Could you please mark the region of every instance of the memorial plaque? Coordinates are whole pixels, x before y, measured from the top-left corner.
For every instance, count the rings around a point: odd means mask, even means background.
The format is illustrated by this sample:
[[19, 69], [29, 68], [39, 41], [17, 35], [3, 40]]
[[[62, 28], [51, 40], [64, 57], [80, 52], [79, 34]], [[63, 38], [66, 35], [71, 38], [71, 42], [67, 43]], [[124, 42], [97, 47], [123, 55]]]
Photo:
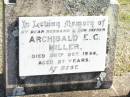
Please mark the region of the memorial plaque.
[[42, 75], [61, 74], [72, 73], [91, 72], [104, 71], [105, 69], [106, 47], [107, 36], [108, 22], [108, 17], [106, 16], [61, 16], [59, 17], [20, 17], [19, 20], [19, 72], [20, 76], [27, 76]]

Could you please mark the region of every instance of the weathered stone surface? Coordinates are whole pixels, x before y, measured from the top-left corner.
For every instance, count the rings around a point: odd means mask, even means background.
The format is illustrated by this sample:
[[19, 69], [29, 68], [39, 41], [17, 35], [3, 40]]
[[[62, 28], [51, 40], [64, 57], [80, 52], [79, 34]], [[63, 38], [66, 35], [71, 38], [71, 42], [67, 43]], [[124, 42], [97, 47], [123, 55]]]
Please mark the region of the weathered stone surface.
[[[3, 35], [2, 30], [3, 24], [2, 26], [2, 21], [3, 17], [2, 14], [0, 14], [0, 75], [3, 71], [3, 56], [2, 58], [3, 54], [3, 48], [2, 50], [3, 46], [3, 36], [2, 38]], [[1, 5], [0, 9], [0, 13], [4, 13], [3, 12], [3, 5], [1, 1], [0, 2], [0, 7]]]
[[130, 82], [129, 75], [130, 77], [130, 73], [126, 74], [122, 76], [115, 76], [113, 79], [113, 84], [111, 88], [109, 89], [96, 90], [82, 91], [65, 92], [63, 93], [57, 93], [43, 94], [45, 95], [41, 94], [37, 95], [23, 96], [26, 97], [98, 97], [96, 96], [101, 97], [129, 97], [130, 95], [129, 91], [130, 89], [130, 85], [129, 87]]
[[[93, 89], [97, 87], [100, 88], [109, 88], [112, 83], [113, 69], [114, 63], [115, 45], [116, 33], [117, 23], [118, 5], [112, 4], [111, 5], [109, 0], [17, 0], [17, 3], [14, 5], [6, 5], [5, 12], [5, 16], [6, 46], [6, 76], [7, 94], [12, 95], [17, 86], [24, 87], [25, 87], [26, 93], [26, 94], [40, 92], [45, 92], [50, 91], [48, 92], [57, 91], [63, 91], [73, 89], [73, 90], [82, 89]], [[63, 75], [57, 76], [59, 75], [51, 76], [39, 76], [35, 77], [19, 78], [18, 69], [18, 63], [19, 65], [18, 58], [18, 17], [21, 16], [65, 16], [68, 15], [87, 15], [85, 16], [98, 15], [96, 16], [104, 15], [109, 17], [109, 21], [108, 42], [107, 46], [106, 67], [106, 71], [105, 69], [106, 76], [103, 82], [99, 79], [103, 76], [99, 72], [95, 73], [91, 73]], [[32, 87], [36, 87], [34, 86], [38, 86], [38, 88], [29, 88]], [[100, 87], [100, 84], [97, 83], [102, 83]]]

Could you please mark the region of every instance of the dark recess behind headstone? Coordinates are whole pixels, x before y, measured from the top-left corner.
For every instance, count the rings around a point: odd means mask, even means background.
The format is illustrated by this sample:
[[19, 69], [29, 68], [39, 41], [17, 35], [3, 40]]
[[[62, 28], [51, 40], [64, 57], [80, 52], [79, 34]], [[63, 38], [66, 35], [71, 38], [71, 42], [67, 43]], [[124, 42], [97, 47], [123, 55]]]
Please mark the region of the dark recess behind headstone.
[[9, 3], [16, 3], [16, 0], [9, 0]]

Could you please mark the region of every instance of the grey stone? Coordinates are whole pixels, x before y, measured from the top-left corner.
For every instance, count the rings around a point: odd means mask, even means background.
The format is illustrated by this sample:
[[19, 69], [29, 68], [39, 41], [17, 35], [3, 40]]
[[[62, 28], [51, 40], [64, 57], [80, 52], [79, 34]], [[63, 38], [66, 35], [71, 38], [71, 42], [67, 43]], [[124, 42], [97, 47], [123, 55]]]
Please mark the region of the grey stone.
[[[13, 94], [13, 90], [18, 86], [26, 87], [25, 88], [25, 94], [35, 93], [39, 92], [40, 93], [51, 92], [55, 92], [71, 90], [95, 89], [98, 88], [110, 88], [111, 84], [112, 84], [113, 70], [114, 65], [115, 47], [116, 35], [117, 29], [118, 5], [116, 4], [110, 4], [110, 0], [17, 0], [17, 3], [14, 5], [6, 5], [5, 8], [5, 30], [6, 60], [6, 83], [7, 95], [11, 95]], [[92, 73], [74, 74], [66, 75], [44, 76], [30, 77], [20, 78], [18, 72], [18, 63], [19, 65], [18, 56], [19, 58], [18, 49], [18, 36], [18, 17], [21, 16], [71, 16], [77, 15], [81, 15], [90, 16], [94, 15], [95, 16], [101, 16], [99, 15], [108, 16], [109, 18], [109, 23], [107, 47], [107, 53], [106, 60], [107, 58], [105, 73], [107, 74], [103, 74], [99, 72]]]

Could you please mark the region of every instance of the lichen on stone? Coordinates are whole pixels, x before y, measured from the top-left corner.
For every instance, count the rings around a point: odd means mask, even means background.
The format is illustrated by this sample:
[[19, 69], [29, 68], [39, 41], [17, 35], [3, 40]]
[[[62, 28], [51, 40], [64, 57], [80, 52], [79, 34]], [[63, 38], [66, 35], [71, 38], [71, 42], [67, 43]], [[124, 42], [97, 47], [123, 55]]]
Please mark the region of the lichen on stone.
[[103, 14], [109, 5], [110, 1], [111, 0], [65, 0], [65, 4], [64, 2], [65, 6], [66, 10], [67, 10], [68, 14], [75, 15], [90, 15], [88, 16], [94, 15], [98, 15]]

